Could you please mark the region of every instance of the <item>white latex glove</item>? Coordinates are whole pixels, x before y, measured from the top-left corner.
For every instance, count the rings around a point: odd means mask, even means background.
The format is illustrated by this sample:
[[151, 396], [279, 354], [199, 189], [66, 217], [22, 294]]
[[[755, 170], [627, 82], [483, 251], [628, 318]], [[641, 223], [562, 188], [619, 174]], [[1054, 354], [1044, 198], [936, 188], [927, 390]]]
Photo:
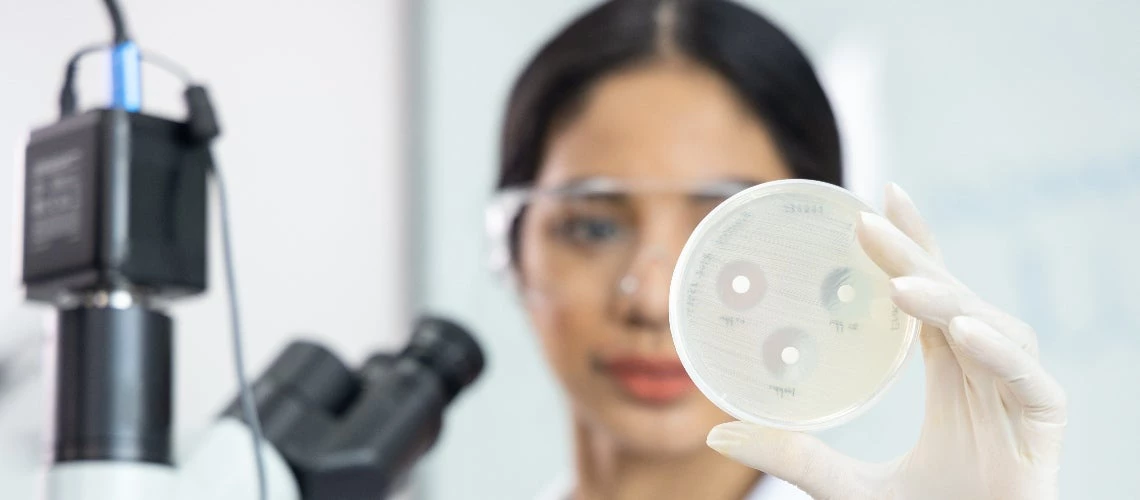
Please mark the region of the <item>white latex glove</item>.
[[1058, 498], [1057, 477], [1066, 413], [1066, 393], [1038, 362], [1036, 335], [1030, 326], [981, 300], [945, 270], [932, 238], [909, 197], [893, 183], [887, 189], [885, 217], [865, 213], [857, 232], [860, 244], [873, 261], [891, 277], [892, 299], [904, 311], [924, 322], [920, 337], [925, 366], [927, 396], [923, 428], [916, 446], [902, 457], [886, 463], [866, 463], [838, 453], [811, 435], [772, 429], [743, 422], [731, 422], [715, 427], [708, 436], [708, 446], [733, 459], [796, 485], [817, 499], [913, 499], [918, 500], [961, 499], [1046, 500]]

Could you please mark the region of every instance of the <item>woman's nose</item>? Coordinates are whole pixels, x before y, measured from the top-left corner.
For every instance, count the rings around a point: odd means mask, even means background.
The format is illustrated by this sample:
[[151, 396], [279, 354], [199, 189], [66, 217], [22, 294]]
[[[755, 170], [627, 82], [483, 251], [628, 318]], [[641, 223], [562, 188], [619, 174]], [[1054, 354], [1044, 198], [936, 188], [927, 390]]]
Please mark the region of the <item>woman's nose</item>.
[[617, 285], [626, 305], [627, 317], [631, 324], [641, 329], [667, 331], [668, 325], [668, 298], [672, 270], [677, 259], [677, 252], [671, 252], [662, 245], [651, 245], [638, 252], [627, 273], [619, 281]]

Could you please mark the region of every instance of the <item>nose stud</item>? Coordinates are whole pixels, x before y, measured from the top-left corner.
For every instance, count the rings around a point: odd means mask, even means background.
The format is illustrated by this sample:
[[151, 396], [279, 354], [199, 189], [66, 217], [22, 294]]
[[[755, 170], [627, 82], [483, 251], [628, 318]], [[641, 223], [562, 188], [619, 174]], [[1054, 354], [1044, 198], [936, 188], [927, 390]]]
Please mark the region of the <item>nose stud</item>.
[[[634, 268], [640, 267], [644, 265], [656, 266], [658, 264], [666, 264], [668, 261], [668, 254], [665, 248], [659, 245], [655, 245], [646, 249], [642, 255], [644, 263], [639, 265], [635, 263]], [[641, 286], [641, 281], [631, 272], [618, 280], [618, 289], [624, 295], [632, 295], [638, 292]]]
[[637, 292], [640, 286], [639, 280], [634, 275], [625, 275], [619, 282], [618, 287], [620, 292], [625, 295], [632, 295]]

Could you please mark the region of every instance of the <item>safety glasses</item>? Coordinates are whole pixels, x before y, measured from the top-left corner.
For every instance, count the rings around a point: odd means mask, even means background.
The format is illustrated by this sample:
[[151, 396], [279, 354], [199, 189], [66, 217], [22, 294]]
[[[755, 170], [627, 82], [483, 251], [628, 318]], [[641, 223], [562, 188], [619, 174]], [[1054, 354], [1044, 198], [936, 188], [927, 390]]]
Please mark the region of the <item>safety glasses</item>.
[[526, 287], [550, 297], [567, 298], [597, 297], [611, 290], [625, 279], [625, 289], [640, 257], [673, 260], [697, 224], [714, 208], [729, 197], [757, 183], [753, 181], [728, 180], [708, 182], [682, 182], [662, 180], [629, 180], [601, 177], [592, 177], [550, 187], [526, 187], [501, 190], [486, 211], [486, 227], [491, 243], [491, 266], [496, 271], [524, 270]]

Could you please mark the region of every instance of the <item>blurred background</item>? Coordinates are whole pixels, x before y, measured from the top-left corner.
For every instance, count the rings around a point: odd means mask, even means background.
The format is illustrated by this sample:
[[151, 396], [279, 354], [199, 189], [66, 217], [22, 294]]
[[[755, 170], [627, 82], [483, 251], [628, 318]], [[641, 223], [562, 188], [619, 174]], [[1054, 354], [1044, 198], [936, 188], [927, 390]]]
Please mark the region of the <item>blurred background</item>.
[[[451, 408], [441, 440], [416, 475], [416, 498], [530, 498], [572, 467], [564, 403], [510, 288], [488, 270], [482, 211], [492, 192], [502, 114], [510, 84], [540, 43], [592, 2], [504, 0], [277, 1], [260, 0], [180, 2], [128, 0], [121, 2], [140, 44], [180, 61], [210, 86], [225, 129], [216, 153], [230, 183], [238, 274], [251, 373], [258, 373], [289, 339], [304, 336], [320, 340], [353, 363], [372, 350], [399, 346], [419, 311], [444, 312], [474, 330], [488, 352], [488, 367], [481, 380]], [[1140, 396], [1140, 334], [1140, 118], [1140, 3], [1131, 1], [1028, 0], [895, 2], [884, 0], [749, 0], [799, 40], [817, 66], [839, 114], [852, 189], [877, 205], [884, 182], [896, 181], [909, 191], [934, 227], [952, 272], [981, 295], [1038, 328], [1043, 361], [1070, 393], [1070, 414], [1061, 479], [1062, 498], [1135, 498], [1140, 496]], [[0, 143], [17, 151], [30, 127], [55, 121], [56, 97], [66, 57], [78, 47], [110, 36], [100, 3], [86, 0], [0, 1]], [[46, 310], [23, 305], [18, 283], [15, 203], [0, 204], [0, 274], [0, 437], [0, 483], [32, 498], [45, 418], [37, 367]], [[219, 265], [211, 265], [212, 292], [177, 306], [177, 425], [187, 441], [235, 395]], [[823, 435], [830, 443], [860, 458], [887, 459], [909, 449], [921, 421], [922, 366], [917, 356], [885, 400], [864, 417]], [[147, 73], [145, 106], [181, 116], [178, 82]], [[81, 66], [81, 105], [105, 103], [105, 68], [98, 57]], [[16, 167], [13, 154], [0, 156], [0, 193], [15, 193]]]
[[[351, 364], [361, 363], [373, 349], [399, 347], [410, 332], [413, 299], [409, 291], [409, 201], [410, 103], [406, 96], [411, 73], [407, 6], [401, 2], [225, 0], [185, 2], [127, 0], [119, 3], [139, 45], [177, 61], [209, 87], [224, 131], [213, 150], [229, 189], [237, 284], [240, 294], [248, 370], [254, 377], [293, 339], [317, 339]], [[39, 396], [49, 390], [37, 379], [41, 337], [47, 308], [24, 306], [19, 286], [16, 193], [18, 188], [16, 156], [30, 129], [57, 121], [59, 90], [68, 56], [84, 45], [109, 42], [110, 25], [102, 2], [90, 0], [0, 1], [0, 235], [0, 357], [13, 360], [0, 378], [0, 484], [5, 485], [4, 498], [36, 498], [31, 474], [43, 448], [41, 430], [50, 421]], [[181, 444], [189, 445], [236, 395], [216, 203], [210, 206], [209, 292], [175, 304], [175, 421]], [[160, 71], [144, 68], [144, 108], [156, 114], [184, 117], [183, 83]], [[78, 89], [80, 110], [109, 103], [109, 65], [105, 57], [90, 56], [79, 66]]]

